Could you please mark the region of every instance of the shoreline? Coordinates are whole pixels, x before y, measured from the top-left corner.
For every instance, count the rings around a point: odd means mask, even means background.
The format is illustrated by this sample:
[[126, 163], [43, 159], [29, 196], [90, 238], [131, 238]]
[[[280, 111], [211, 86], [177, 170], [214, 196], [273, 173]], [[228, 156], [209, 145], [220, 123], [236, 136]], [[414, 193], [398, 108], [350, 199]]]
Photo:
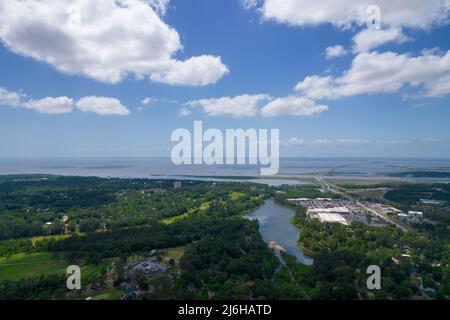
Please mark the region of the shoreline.
[[[91, 178], [114, 179], [137, 179], [160, 180], [174, 180], [197, 181], [235, 182], [247, 182], [260, 183], [263, 181], [286, 181], [286, 184], [301, 185], [316, 185], [315, 175], [306, 175], [302, 176], [298, 175], [268, 176], [254, 176], [216, 175], [181, 175], [149, 174], [148, 176], [130, 175], [111, 175], [97, 174], [65, 173], [50, 173], [37, 171], [35, 172], [16, 172], [12, 173], [0, 172], [0, 177], [9, 177], [13, 176], [24, 177], [34, 177], [38, 176], [45, 177], [82, 177]], [[326, 176], [326, 179], [338, 185], [352, 184], [357, 186], [362, 185], [366, 186], [384, 184], [382, 183], [391, 184], [449, 184], [450, 180], [446, 180], [442, 181], [438, 179], [414, 179], [390, 177], [373, 177], [365, 179], [354, 179], [354, 177], [349, 176], [345, 178], [340, 177]]]

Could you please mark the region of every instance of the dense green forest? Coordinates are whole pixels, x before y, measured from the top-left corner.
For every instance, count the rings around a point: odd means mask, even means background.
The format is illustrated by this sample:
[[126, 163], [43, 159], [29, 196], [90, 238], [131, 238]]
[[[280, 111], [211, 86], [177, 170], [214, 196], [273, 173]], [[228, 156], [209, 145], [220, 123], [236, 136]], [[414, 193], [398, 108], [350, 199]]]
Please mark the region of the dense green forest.
[[[178, 288], [182, 289], [178, 298], [189, 299], [204, 299], [208, 298], [221, 299], [239, 299], [268, 298], [272, 297], [270, 291], [272, 287], [270, 281], [274, 270], [278, 263], [277, 259], [271, 254], [262, 240], [255, 222], [251, 222], [239, 220], [233, 220], [233, 222], [227, 223], [219, 232], [206, 236], [199, 241], [188, 247], [180, 263], [183, 273], [177, 284]], [[192, 284], [198, 290], [190, 291], [182, 290]]]
[[38, 299], [42, 300], [63, 299], [68, 291], [60, 284], [66, 281], [66, 277], [54, 275], [55, 276], [42, 277], [27, 279], [20, 281], [7, 281], [0, 282], [0, 300], [34, 300]]
[[[412, 232], [403, 232], [393, 227], [371, 227], [356, 223], [349, 226], [326, 224], [307, 218], [303, 208], [287, 203], [286, 198], [311, 197], [340, 197], [326, 193], [315, 185], [271, 187], [263, 184], [235, 182], [182, 181], [182, 188], [176, 188], [172, 180], [128, 179], [111, 179], [34, 175], [0, 176], [0, 299], [298, 299], [381, 299], [444, 298], [450, 294], [449, 251], [448, 213], [439, 208], [427, 209], [427, 216], [436, 219], [413, 226]], [[314, 258], [313, 266], [298, 265], [293, 257], [283, 254], [279, 260], [263, 241], [258, 229], [258, 223], [242, 217], [262, 204], [268, 197], [274, 197], [279, 204], [292, 207], [296, 211], [292, 222], [300, 231], [299, 247]], [[418, 198], [445, 200], [449, 187], [440, 185], [399, 185], [390, 186], [386, 201], [414, 210]], [[83, 274], [83, 291], [68, 291], [65, 286], [66, 276], [65, 269], [72, 264], [81, 266]], [[368, 291], [366, 287], [366, 267], [373, 263], [383, 268], [383, 290]], [[162, 274], [147, 273], [133, 267], [141, 263], [164, 267]]]
[[[199, 208], [203, 203], [220, 201], [225, 202], [224, 206], [235, 206], [226, 210], [240, 211], [242, 206], [250, 208], [259, 202], [256, 196], [266, 197], [270, 189], [262, 185], [255, 186], [250, 190], [249, 184], [241, 184], [221, 183], [220, 188], [214, 188], [215, 184], [188, 181], [182, 189], [173, 189], [173, 181], [163, 180], [82, 178], [80, 177], [24, 176], [0, 180], [0, 239], [20, 238], [43, 235], [53, 235], [62, 234], [66, 231], [93, 232], [102, 227], [109, 229], [146, 225], [154, 221], [181, 215], [194, 208]], [[249, 202], [228, 201], [230, 193], [236, 192], [245, 191], [243, 199]], [[61, 220], [66, 214], [69, 224], [65, 227]], [[50, 222], [49, 226], [43, 226]]]
[[[49, 252], [56, 256], [63, 254], [65, 265], [78, 264], [91, 268], [111, 260], [115, 266], [116, 287], [118, 291], [117, 278], [122, 279], [122, 271], [119, 266], [125, 264], [130, 257], [145, 257], [151, 250], [179, 247], [185, 248], [186, 254], [176, 268], [182, 271], [183, 278], [174, 277], [164, 284], [164, 290], [156, 290], [161, 297], [169, 290], [168, 297], [175, 298], [189, 295], [191, 291], [183, 286], [194, 271], [189, 261], [204, 254], [219, 256], [222, 261], [214, 269], [223, 268], [225, 274], [235, 273], [233, 287], [239, 288], [246, 281], [261, 280], [271, 276], [276, 260], [260, 237], [257, 225], [241, 216], [257, 207], [274, 191], [270, 187], [260, 184], [183, 181], [183, 188], [174, 188], [174, 180], [112, 179], [42, 176], [11, 176], [0, 178], [0, 251], [0, 272], [3, 268], [16, 277], [25, 272], [20, 268], [10, 271], [10, 265], [23, 265], [22, 260], [41, 252]], [[68, 292], [52, 288], [56, 278], [37, 275], [26, 282], [8, 280], [1, 282], [0, 290], [10, 290], [10, 294], [0, 295], [0, 298], [36, 299], [61, 298]], [[104, 274], [97, 274], [90, 286], [96, 286]], [[216, 251], [202, 251], [203, 246], [209, 246], [213, 243]], [[35, 263], [57, 264], [55, 258]], [[30, 288], [28, 295], [14, 293], [25, 289]], [[231, 272], [231, 267], [224, 268], [229, 262], [238, 268]], [[263, 268], [256, 263], [264, 260], [268, 261]], [[238, 273], [245, 268], [249, 269], [246, 275]], [[48, 287], [47, 292], [41, 289], [46, 283]], [[214, 276], [207, 279], [212, 285]], [[248, 251], [242, 251], [246, 242]], [[235, 248], [221, 247], [228, 244]], [[156, 294], [149, 292], [145, 296], [151, 296]], [[196, 296], [205, 295], [199, 291]]]
[[386, 199], [403, 204], [407, 204], [411, 205], [416, 203], [422, 199], [429, 199], [445, 201], [450, 202], [450, 186], [447, 184], [402, 184], [396, 186], [385, 195]]

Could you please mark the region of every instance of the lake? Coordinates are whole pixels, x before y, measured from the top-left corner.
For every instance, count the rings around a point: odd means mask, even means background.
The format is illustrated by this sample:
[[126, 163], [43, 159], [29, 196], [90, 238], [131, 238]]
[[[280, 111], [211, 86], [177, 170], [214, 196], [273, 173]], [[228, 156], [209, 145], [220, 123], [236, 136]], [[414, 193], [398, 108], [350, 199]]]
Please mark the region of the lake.
[[259, 230], [262, 236], [263, 240], [267, 243], [274, 241], [283, 247], [289, 255], [296, 257], [297, 262], [307, 265], [311, 265], [313, 261], [312, 259], [304, 255], [304, 254], [297, 244], [300, 235], [298, 229], [290, 223], [294, 214], [294, 210], [277, 204], [271, 199], [269, 199], [261, 206], [253, 212], [244, 216], [249, 219], [257, 219], [259, 222]]

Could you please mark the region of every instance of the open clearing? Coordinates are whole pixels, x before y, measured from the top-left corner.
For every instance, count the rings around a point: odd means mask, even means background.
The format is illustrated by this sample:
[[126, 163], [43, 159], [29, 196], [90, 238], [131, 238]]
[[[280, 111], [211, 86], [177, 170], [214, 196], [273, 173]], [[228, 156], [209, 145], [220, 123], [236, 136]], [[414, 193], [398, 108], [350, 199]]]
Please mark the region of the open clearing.
[[198, 210], [205, 210], [209, 208], [210, 203], [209, 202], [205, 202], [207, 203], [203, 203], [199, 208], [194, 208], [185, 213], [181, 215], [165, 219], [161, 221], [164, 224], [171, 224], [175, 222], [179, 221], [188, 217], [192, 214]]
[[164, 254], [164, 262], [167, 262], [172, 259], [176, 261], [178, 263], [181, 258], [183, 257], [185, 250], [186, 246], [179, 246], [181, 247], [170, 248], [161, 250]]
[[239, 200], [240, 199], [245, 196], [246, 196], [246, 194], [241, 192], [232, 192], [230, 195], [230, 199], [233, 201]]
[[110, 288], [103, 290], [95, 294], [90, 296], [92, 300], [119, 300], [124, 294], [124, 292], [118, 289], [114, 288]]
[[[0, 257], [0, 282], [6, 280], [18, 281], [18, 280], [43, 276], [54, 275], [66, 275], [67, 266], [71, 265], [61, 257], [54, 257], [51, 252], [38, 252], [40, 253], [22, 254], [16, 254], [9, 257]], [[101, 275], [102, 270], [109, 267], [111, 263], [109, 262], [105, 262], [98, 265], [89, 265], [81, 266], [82, 277], [82, 281], [93, 281]]]
[[7, 258], [4, 257], [0, 258], [0, 281], [7, 280], [11, 280], [15, 281], [27, 278], [32, 278], [41, 276], [53, 275], [55, 274], [64, 275], [68, 264], [63, 260], [53, 258], [52, 252], [42, 252], [41, 253], [23, 254], [17, 254]]

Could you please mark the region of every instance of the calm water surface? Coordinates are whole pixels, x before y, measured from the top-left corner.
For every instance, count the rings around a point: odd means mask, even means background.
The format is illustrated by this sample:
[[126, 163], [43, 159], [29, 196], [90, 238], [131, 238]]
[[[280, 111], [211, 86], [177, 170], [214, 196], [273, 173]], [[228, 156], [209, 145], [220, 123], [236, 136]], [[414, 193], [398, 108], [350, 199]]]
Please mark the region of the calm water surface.
[[[230, 166], [222, 165], [208, 166], [204, 165], [176, 166], [167, 158], [94, 158], [66, 159], [0, 159], [0, 175], [7, 174], [32, 174], [41, 173], [45, 174], [91, 176], [127, 178], [148, 178], [154, 176], [181, 176], [185, 175], [209, 177], [213, 176], [256, 177], [260, 175], [259, 166], [245, 165], [234, 165]], [[280, 158], [280, 176], [296, 178], [306, 175], [313, 175], [339, 167], [333, 174], [333, 178], [368, 179], [381, 179], [392, 173], [421, 170], [450, 171], [450, 159], [350, 159], [292, 158]], [[270, 183], [277, 185], [287, 182], [283, 177], [276, 177], [284, 181], [275, 181], [271, 179]], [[403, 179], [395, 178], [401, 180], [423, 181], [431, 179], [423, 178], [413, 178]], [[438, 182], [450, 182], [449, 178], [442, 179], [434, 178], [430, 180]], [[269, 181], [259, 181], [264, 183]]]
[[265, 242], [268, 243], [274, 241], [283, 247], [286, 251], [289, 254], [296, 257], [297, 262], [307, 265], [311, 265], [313, 261], [311, 258], [307, 257], [297, 245], [298, 240], [300, 235], [298, 229], [291, 224], [291, 219], [294, 214], [294, 210], [277, 204], [271, 199], [269, 199], [260, 207], [250, 214], [246, 215], [247, 218], [252, 219], [257, 219], [259, 222], [259, 230]]

